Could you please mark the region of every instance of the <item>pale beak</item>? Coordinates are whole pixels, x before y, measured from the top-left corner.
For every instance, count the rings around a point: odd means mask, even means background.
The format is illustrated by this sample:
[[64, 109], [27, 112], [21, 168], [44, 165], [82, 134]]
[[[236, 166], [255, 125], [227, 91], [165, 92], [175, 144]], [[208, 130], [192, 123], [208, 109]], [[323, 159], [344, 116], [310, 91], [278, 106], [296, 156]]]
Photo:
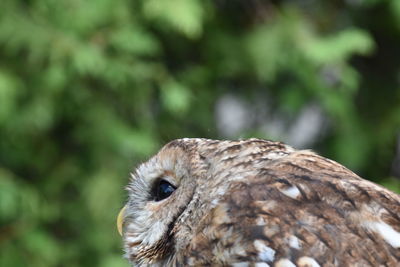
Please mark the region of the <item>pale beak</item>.
[[123, 225], [124, 215], [126, 208], [126, 204], [120, 211], [117, 218], [117, 228], [120, 235], [122, 236], [122, 231]]

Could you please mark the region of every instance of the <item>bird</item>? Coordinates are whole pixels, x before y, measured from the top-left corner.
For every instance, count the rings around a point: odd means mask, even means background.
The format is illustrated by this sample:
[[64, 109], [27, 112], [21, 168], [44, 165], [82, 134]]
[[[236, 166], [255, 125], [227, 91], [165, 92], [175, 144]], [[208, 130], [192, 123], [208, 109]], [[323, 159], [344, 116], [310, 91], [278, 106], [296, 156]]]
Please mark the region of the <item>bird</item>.
[[400, 195], [360, 177], [342, 165], [308, 150], [297, 150], [284, 143], [254, 138], [239, 140], [215, 140], [199, 138], [184, 138], [171, 141], [146, 162], [139, 165], [132, 173], [126, 188], [128, 197], [126, 204], [119, 214], [117, 222], [122, 238], [124, 254], [131, 266], [229, 266], [286, 267], [351, 266], [400, 266]]

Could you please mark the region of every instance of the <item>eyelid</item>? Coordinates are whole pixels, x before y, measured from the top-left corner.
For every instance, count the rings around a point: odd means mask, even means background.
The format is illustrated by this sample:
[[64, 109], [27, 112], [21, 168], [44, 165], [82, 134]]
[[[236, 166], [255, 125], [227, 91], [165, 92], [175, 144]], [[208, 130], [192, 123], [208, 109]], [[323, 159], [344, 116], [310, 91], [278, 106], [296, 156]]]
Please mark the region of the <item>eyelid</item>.
[[178, 187], [176, 183], [175, 179], [168, 175], [164, 175], [160, 176], [155, 179], [154, 180], [152, 184], [153, 184], [152, 188], [153, 187], [158, 184], [162, 181], [164, 180], [165, 181], [169, 183], [176, 188]]

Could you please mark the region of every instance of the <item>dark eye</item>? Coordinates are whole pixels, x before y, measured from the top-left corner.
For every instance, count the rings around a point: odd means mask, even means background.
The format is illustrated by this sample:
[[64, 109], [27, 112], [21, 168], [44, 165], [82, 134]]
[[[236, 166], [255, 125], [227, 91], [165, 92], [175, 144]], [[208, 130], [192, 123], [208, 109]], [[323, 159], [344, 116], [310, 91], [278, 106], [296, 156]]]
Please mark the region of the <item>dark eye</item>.
[[164, 180], [160, 180], [156, 185], [156, 186], [153, 191], [154, 199], [156, 201], [160, 201], [169, 197], [176, 189], [176, 187]]

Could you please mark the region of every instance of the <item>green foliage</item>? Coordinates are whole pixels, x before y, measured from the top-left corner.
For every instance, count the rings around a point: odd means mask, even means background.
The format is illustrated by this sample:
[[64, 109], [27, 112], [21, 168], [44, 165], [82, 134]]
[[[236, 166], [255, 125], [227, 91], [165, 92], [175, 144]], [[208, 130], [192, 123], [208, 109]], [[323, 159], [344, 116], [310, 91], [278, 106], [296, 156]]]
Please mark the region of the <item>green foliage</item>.
[[[121, 242], [115, 227], [116, 216], [126, 197], [124, 190], [132, 166], [144, 160], [169, 140], [182, 137], [224, 138], [216, 129], [215, 108], [217, 100], [227, 93], [236, 95], [249, 103], [256, 98], [264, 104], [273, 106], [273, 115], [283, 113], [293, 119], [307, 104], [316, 103], [321, 107], [330, 123], [328, 131], [313, 149], [346, 165], [367, 178], [383, 184], [392, 190], [400, 192], [399, 181], [390, 177], [390, 168], [395, 152], [396, 137], [400, 129], [400, 56], [398, 52], [400, 45], [400, 3], [395, 0], [346, 1], [349, 4], [318, 1], [311, 6], [298, 1], [250, 1], [150, 0], [127, 1], [99, 0], [95, 1], [33, 0], [25, 1], [3, 0], [0, 18], [0, 266], [128, 266], [122, 258]], [[258, 136], [266, 139], [273, 134], [248, 129], [236, 137]]]
[[169, 1], [157, 0], [149, 0], [147, 1], [143, 1], [143, 13], [147, 18], [160, 21], [160, 23], [164, 23], [172, 29], [181, 33], [190, 38], [196, 38], [200, 36], [202, 32], [204, 11], [204, 7], [199, 0], [173, 0]]

